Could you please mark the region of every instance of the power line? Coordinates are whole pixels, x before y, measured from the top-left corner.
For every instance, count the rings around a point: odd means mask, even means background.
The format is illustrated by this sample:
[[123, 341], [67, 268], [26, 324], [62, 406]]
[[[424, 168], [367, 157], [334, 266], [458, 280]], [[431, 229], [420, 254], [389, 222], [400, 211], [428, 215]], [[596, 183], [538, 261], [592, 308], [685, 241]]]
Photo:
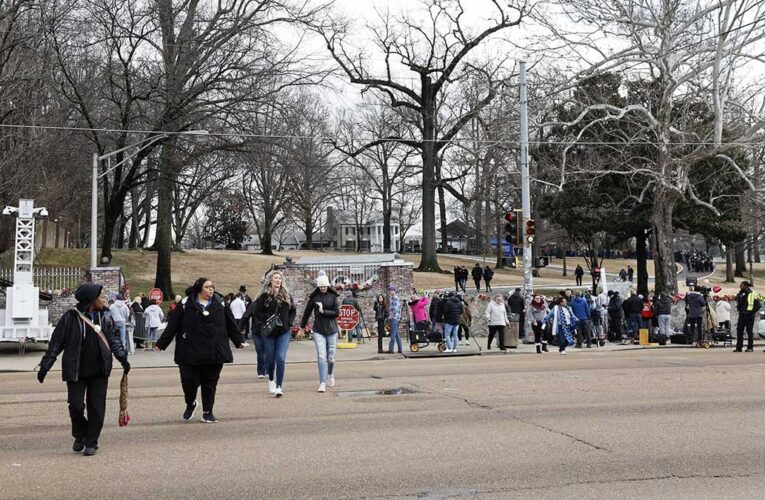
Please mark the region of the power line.
[[[218, 132], [210, 131], [206, 134], [192, 133], [180, 131], [96, 128], [35, 125], [7, 124], [0, 124], [0, 128], [11, 129], [23, 129], [46, 130], [78, 132], [119, 133], [158, 135], [185, 136], [198, 138], [213, 137], [233, 137], [259, 139], [312, 139], [319, 138], [328, 143], [332, 141], [326, 136], [287, 134], [258, 134], [242, 132]], [[386, 142], [438, 142], [520, 146], [520, 142], [514, 139], [502, 138], [493, 140], [464, 138], [453, 138], [448, 141], [444, 141], [440, 139], [425, 140], [414, 138], [354, 137], [361, 144], [375, 141]], [[608, 141], [529, 141], [530, 144], [541, 145], [630, 146], [652, 146], [660, 143], [647, 141], [630, 142]], [[672, 146], [715, 146], [716, 142], [708, 141], [682, 141], [661, 143]], [[765, 137], [763, 140], [740, 142], [721, 142], [721, 146], [750, 146], [765, 145]]]

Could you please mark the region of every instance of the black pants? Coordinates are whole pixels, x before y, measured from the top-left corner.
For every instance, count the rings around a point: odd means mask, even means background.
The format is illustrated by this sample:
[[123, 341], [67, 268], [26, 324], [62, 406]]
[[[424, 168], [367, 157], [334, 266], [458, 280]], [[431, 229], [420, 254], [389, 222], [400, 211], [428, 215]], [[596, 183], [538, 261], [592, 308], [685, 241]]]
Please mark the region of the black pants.
[[179, 365], [180, 376], [186, 404], [189, 405], [193, 404], [196, 399], [198, 389], [201, 385], [202, 404], [203, 411], [206, 412], [212, 411], [215, 401], [215, 397], [217, 385], [223, 365], [217, 364], [215, 365]]
[[737, 329], [737, 336], [736, 349], [740, 351], [743, 347], [743, 335], [745, 328], [747, 333], [747, 349], [753, 349], [753, 327], [755, 315], [751, 313], [740, 313], [738, 318]]
[[532, 325], [532, 329], [534, 333], [535, 341], [536, 344], [548, 344], [546, 337], [545, 339], [546, 331], [547, 327], [538, 322], [537, 324]]
[[383, 353], [383, 338], [385, 334], [385, 319], [377, 319], [377, 333], [378, 353]]
[[488, 349], [490, 349], [493, 340], [495, 335], [498, 335], [499, 349], [505, 349], [504, 341], [504, 337], [505, 327], [501, 325], [489, 325], [488, 344]]
[[623, 318], [622, 314], [618, 311], [608, 311], [609, 316], [609, 320], [608, 324], [609, 328], [609, 333], [608, 337], [610, 341], [618, 341], [622, 339], [623, 331]]
[[469, 327], [464, 325], [460, 324], [458, 328], [458, 340], [462, 342], [463, 336], [463, 331], [465, 340], [469, 340]]
[[492, 290], [490, 284], [491, 280], [486, 280], [486, 279], [484, 280], [487, 292], [491, 292]]
[[575, 277], [576, 281], [576, 285], [578, 286], [582, 286], [582, 276], [577, 276]]
[[583, 342], [586, 341], [586, 345], [591, 348], [592, 338], [591, 332], [592, 328], [591, 321], [589, 320], [580, 320], [577, 324], [576, 331], [577, 329], [576, 347], [581, 347]]
[[[80, 379], [76, 382], [67, 382], [69, 411], [72, 425], [72, 436], [76, 439], [81, 440], [87, 447], [96, 447], [104, 423], [106, 398], [108, 385], [108, 377], [98, 376]], [[84, 413], [87, 407], [87, 419]]]
[[696, 318], [688, 318], [687, 322], [689, 326], [689, 332], [694, 343], [700, 342], [702, 338], [702, 317]]

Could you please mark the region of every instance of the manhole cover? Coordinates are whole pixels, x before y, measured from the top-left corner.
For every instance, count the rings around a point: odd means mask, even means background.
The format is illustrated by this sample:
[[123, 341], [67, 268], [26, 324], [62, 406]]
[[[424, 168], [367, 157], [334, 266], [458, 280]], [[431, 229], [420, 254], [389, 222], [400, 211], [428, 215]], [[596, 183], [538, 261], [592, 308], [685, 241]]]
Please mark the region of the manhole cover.
[[348, 391], [338, 392], [335, 394], [339, 397], [361, 397], [384, 396], [393, 396], [417, 393], [417, 391], [407, 388], [399, 387], [399, 388], [375, 390]]

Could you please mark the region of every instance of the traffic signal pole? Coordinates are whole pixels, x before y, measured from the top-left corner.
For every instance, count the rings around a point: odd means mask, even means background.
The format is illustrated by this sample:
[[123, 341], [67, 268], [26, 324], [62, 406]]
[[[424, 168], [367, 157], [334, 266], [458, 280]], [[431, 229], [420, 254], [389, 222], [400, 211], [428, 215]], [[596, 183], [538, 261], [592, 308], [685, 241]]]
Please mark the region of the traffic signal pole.
[[[520, 158], [522, 190], [521, 194], [522, 202], [522, 220], [526, 221], [531, 218], [530, 181], [529, 163], [528, 114], [527, 104], [526, 63], [520, 62], [520, 72], [519, 76], [520, 90]], [[526, 309], [524, 330], [527, 336], [531, 330], [531, 323], [530, 304], [532, 299], [533, 287], [532, 260], [532, 244], [529, 240], [529, 235], [526, 235], [525, 227], [523, 227], [523, 265], [525, 308]]]

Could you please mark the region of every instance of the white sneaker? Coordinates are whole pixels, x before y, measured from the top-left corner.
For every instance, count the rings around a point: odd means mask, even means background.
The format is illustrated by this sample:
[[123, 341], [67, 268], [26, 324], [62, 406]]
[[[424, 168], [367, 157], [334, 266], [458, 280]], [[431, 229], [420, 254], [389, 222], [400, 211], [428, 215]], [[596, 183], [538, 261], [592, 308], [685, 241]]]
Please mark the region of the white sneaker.
[[469, 340], [465, 340], [464, 343], [465, 346], [468, 346], [469, 344]]
[[334, 387], [335, 385], [335, 379], [333, 375], [330, 375], [328, 381], [329, 388], [330, 387]]
[[268, 384], [269, 388], [269, 392], [272, 394], [276, 394], [276, 391], [277, 389], [275, 381], [271, 380], [269, 380]]
[[567, 355], [567, 351], [565, 350], [561, 351], [560, 350], [560, 355]]
[[458, 352], [457, 348], [456, 348], [452, 350], [453, 353], [457, 353]]
[[316, 392], [323, 393], [326, 391], [326, 387], [324, 382], [323, 382], [319, 384], [318, 391]]
[[258, 379], [262, 379], [265, 378], [265, 375], [258, 375], [257, 377]]
[[282, 388], [280, 387], [276, 387], [274, 393], [276, 398], [281, 398], [283, 395]]

